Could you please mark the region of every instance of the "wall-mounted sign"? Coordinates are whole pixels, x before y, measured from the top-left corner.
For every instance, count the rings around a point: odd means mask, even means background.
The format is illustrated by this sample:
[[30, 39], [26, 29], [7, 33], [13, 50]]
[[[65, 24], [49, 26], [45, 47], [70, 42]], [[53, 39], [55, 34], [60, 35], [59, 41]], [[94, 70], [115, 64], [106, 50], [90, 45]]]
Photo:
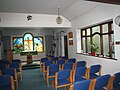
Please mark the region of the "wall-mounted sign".
[[68, 34], [69, 38], [69, 45], [73, 45], [73, 32], [69, 32]]

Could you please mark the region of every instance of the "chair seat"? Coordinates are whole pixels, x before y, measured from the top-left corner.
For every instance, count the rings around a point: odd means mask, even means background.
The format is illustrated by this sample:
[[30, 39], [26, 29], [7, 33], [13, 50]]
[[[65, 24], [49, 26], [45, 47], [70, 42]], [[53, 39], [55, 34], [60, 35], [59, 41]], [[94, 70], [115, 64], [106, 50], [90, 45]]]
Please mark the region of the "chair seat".
[[98, 75], [94, 74], [90, 74], [90, 79], [91, 79], [99, 77]]
[[[49, 76], [55, 76], [56, 71], [51, 71], [49, 74]], [[58, 71], [59, 71], [59, 70], [58, 69]]]
[[59, 79], [58, 82], [58, 86], [66, 84], [70, 84], [70, 81], [68, 80], [63, 79]]
[[116, 84], [113, 86], [113, 90], [120, 90], [120, 84]]
[[78, 79], [78, 76], [75, 80], [75, 82], [86, 80], [85, 78], [79, 77]]
[[11, 90], [11, 87], [0, 87], [1, 89], [0, 90]]
[[100, 87], [102, 88], [95, 88], [95, 90], [105, 90], [107, 89]]

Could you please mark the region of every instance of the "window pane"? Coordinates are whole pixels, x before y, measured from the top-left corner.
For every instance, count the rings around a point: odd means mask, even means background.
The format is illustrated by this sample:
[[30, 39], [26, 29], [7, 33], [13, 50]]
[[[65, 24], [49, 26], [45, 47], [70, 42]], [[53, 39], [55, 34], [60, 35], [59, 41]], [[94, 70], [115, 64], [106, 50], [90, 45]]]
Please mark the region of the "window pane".
[[43, 38], [39, 37], [35, 37], [34, 40], [34, 50], [39, 52], [43, 52]]
[[83, 49], [83, 53], [86, 53], [86, 47], [85, 38], [83, 38], [83, 43], [82, 41]]
[[105, 56], [108, 55], [109, 49], [109, 42], [108, 35], [103, 35], [103, 53]]
[[115, 58], [115, 54], [114, 45], [114, 34], [110, 35], [112, 36], [111, 47], [112, 45], [112, 58]]
[[108, 24], [104, 24], [103, 26], [102, 24], [102, 32], [104, 33], [108, 33]]
[[82, 33], [83, 37], [85, 34], [85, 30], [83, 30]]
[[90, 28], [88, 28], [87, 31], [87, 35], [90, 35]]
[[33, 36], [30, 34], [25, 34], [24, 39], [24, 50], [27, 51], [33, 51]]
[[94, 32], [99, 32], [100, 34], [100, 26], [95, 26], [97, 27], [93, 27], [92, 30], [92, 34], [96, 33]]
[[18, 53], [22, 51], [23, 51], [23, 38], [17, 37], [13, 37], [13, 45], [14, 53]]
[[100, 54], [101, 53], [100, 42], [100, 35], [96, 34], [97, 35], [94, 35], [92, 39], [93, 39], [93, 43], [97, 45], [98, 47], [98, 51], [95, 53]]
[[88, 36], [87, 41], [88, 53], [91, 53], [91, 48], [90, 45], [91, 47], [90, 42], [90, 36], [89, 38]]

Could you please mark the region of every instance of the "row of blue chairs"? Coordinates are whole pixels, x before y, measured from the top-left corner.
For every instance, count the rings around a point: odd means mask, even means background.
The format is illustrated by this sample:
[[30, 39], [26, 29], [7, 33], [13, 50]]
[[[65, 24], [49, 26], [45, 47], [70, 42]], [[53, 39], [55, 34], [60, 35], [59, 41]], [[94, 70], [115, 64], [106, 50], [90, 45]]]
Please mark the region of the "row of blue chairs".
[[[46, 76], [47, 85], [49, 86], [49, 78], [55, 78], [55, 73], [61, 70], [72, 70], [72, 82], [80, 81], [88, 79], [92, 79], [97, 77], [101, 75], [97, 74], [99, 75], [96, 74], [101, 72], [101, 65], [93, 65], [89, 68], [85, 67], [86, 66], [82, 67], [79, 67], [75, 68], [73, 63], [71, 62], [69, 63], [67, 63], [62, 65], [62, 69], [60, 69], [59, 64], [52, 64], [48, 66], [47, 65]], [[97, 67], [96, 68], [96, 69], [93, 68]], [[82, 60], [81, 62], [83, 62]], [[80, 61], [79, 62], [80, 64]]]
[[[70, 86], [70, 90], [120, 90], [120, 72], [115, 74], [113, 75], [115, 76], [108, 75], [110, 74], [99, 76], [93, 79], [94, 78], [90, 79], [87, 79], [86, 80], [85, 76], [83, 72], [85, 72], [85, 67], [80, 67], [76, 69], [76, 73], [72, 73], [71, 70], [64, 70], [56, 72], [55, 77], [55, 79], [52, 83], [52, 88], [56, 87], [54, 88], [57, 90], [57, 88], [68, 86]], [[88, 80], [89, 80], [90, 83], [89, 83], [89, 87], [88, 86], [84, 85], [81, 85], [80, 83], [80, 87], [78, 83], [86, 82], [87, 81], [88, 83]], [[71, 78], [72, 75], [74, 79], [75, 77], [75, 79], [72, 80], [72, 76]], [[87, 86], [88, 88], [86, 89], [85, 89]], [[78, 86], [76, 86], [77, 83]], [[75, 88], [74, 86], [75, 85]]]
[[[71, 70], [61, 70], [63, 71], [58, 71], [55, 75], [55, 80], [52, 81], [52, 88], [54, 89], [55, 87], [55, 90], [59, 89], [58, 88], [70, 86], [70, 90], [106, 90], [104, 89], [108, 84], [111, 76], [109, 74], [107, 75], [100, 76], [95, 79], [86, 79], [82, 77], [82, 80], [81, 77], [78, 75], [81, 73], [77, 73], [76, 75], [73, 74]], [[73, 83], [72, 77], [73, 75], [76, 79], [75, 83], [74, 81]], [[82, 83], [80, 85], [77, 83]], [[109, 90], [111, 89], [109, 88], [108, 88]], [[81, 68], [80, 66], [79, 68]], [[79, 72], [81, 72], [80, 70]], [[82, 68], [83, 70], [83, 67]]]
[[112, 76], [109, 75], [109, 74], [97, 77], [96, 79], [86, 80], [76, 82], [70, 86], [70, 90], [120, 90], [120, 72], [119, 72], [117, 73], [116, 73]]
[[[90, 71], [90, 68], [84, 67], [79, 67], [73, 70], [73, 69], [68, 68], [68, 65], [65, 64], [70, 64], [68, 63], [64, 64], [66, 65], [67, 68], [66, 69], [62, 69], [62, 72], [64, 72], [66, 70], [70, 70], [70, 74], [71, 72], [70, 76], [69, 74], [70, 80], [71, 81], [68, 85], [68, 86], [73, 83], [75, 82], [91, 79], [93, 79], [93, 77], [91, 78], [87, 75], [89, 75], [91, 71], [91, 74], [95, 74], [97, 76], [96, 72], [97, 74], [99, 71], [99, 69], [97, 73], [97, 68], [95, 72], [94, 72], [92, 68]], [[47, 79], [52, 78], [54, 77], [56, 82], [56, 78], [58, 78], [58, 73], [61, 72], [60, 70], [59, 72], [59, 65], [55, 64], [53, 64], [49, 66], [48, 67], [49, 71], [48, 69], [47, 71], [46, 79], [48, 87], [49, 85], [49, 80]], [[63, 86], [60, 85], [60, 86], [54, 82], [52, 85], [52, 86], [56, 85], [55, 86], [56, 89]], [[65, 74], [64, 73], [60, 75], [63, 75], [61, 77], [63, 78]], [[91, 67], [100, 66], [98, 65], [93, 65], [95, 66], [91, 66]], [[67, 83], [62, 82], [65, 84]], [[65, 86], [67, 85], [62, 85]], [[96, 78], [95, 76], [94, 78]], [[64, 79], [65, 81], [65, 78]]]
[[0, 63], [0, 70], [7, 68], [15, 68], [17, 72], [17, 75], [21, 75], [20, 76], [22, 82], [22, 67], [21, 60], [17, 59], [11, 61], [13, 62], [11, 63], [10, 64], [8, 60], [1, 60]]

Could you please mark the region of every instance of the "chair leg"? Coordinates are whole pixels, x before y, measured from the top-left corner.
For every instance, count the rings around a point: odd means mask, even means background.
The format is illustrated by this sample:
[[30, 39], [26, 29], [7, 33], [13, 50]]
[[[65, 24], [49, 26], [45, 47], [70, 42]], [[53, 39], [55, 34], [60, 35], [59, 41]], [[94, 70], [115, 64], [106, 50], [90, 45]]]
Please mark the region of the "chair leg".
[[15, 82], [16, 86], [15, 84], [16, 87], [16, 90], [18, 90], [18, 81]]
[[22, 82], [22, 72], [20, 75], [21, 80]]
[[15, 80], [14, 81], [15, 90], [18, 90], [18, 82], [19, 81]]
[[50, 78], [46, 77], [47, 86], [49, 87], [49, 79]]
[[52, 90], [54, 90], [54, 81], [52, 81]]
[[65, 85], [64, 90], [66, 90], [66, 86]]

